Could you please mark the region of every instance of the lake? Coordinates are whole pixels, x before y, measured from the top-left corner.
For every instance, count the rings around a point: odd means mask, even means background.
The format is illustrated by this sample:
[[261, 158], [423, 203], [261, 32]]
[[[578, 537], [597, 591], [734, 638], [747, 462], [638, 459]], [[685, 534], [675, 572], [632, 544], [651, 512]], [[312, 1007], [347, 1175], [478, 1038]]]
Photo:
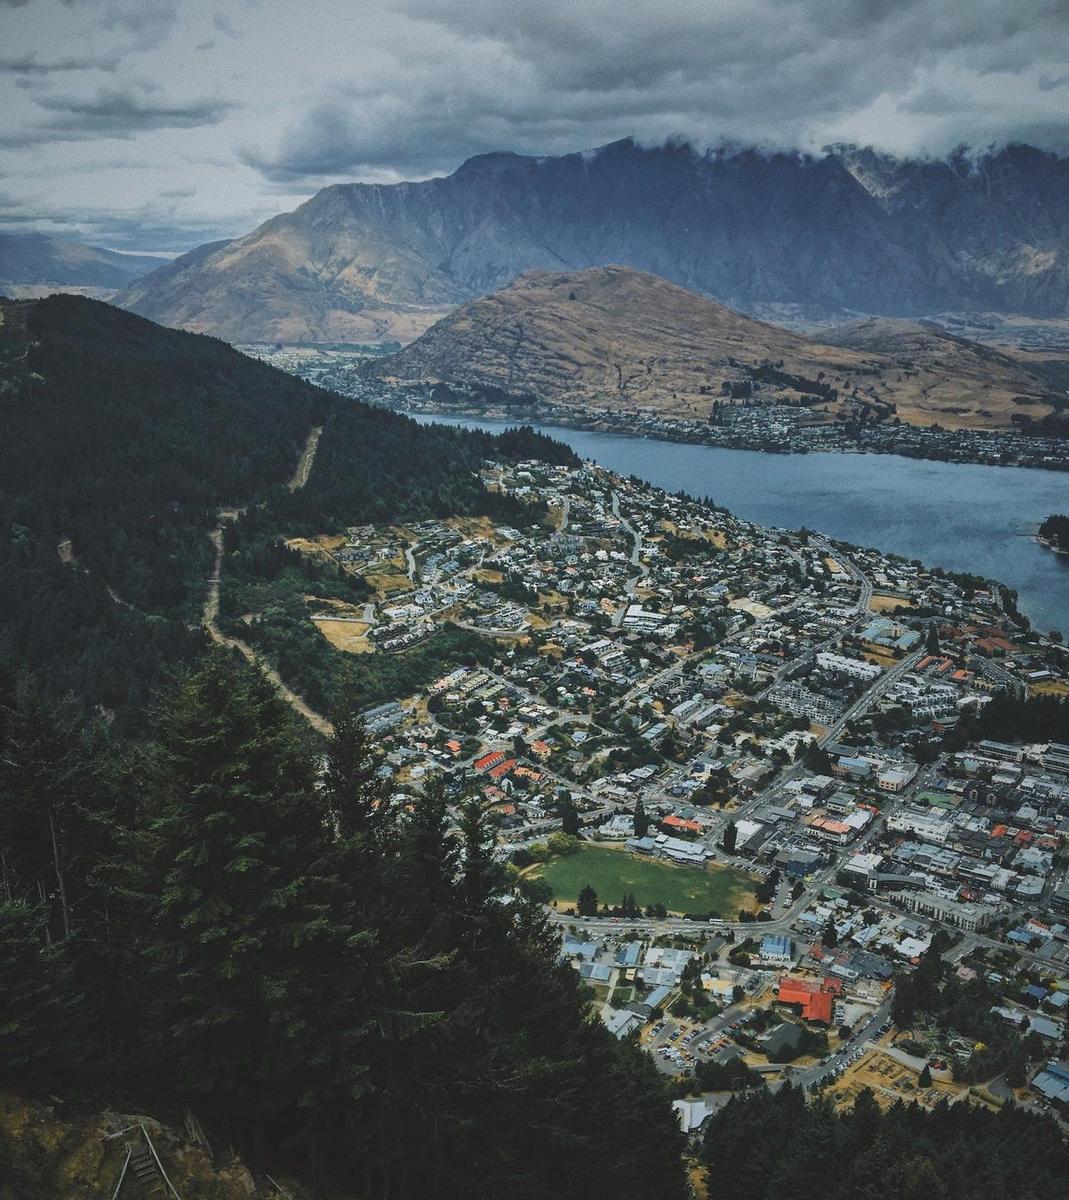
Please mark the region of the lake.
[[[873, 547], [958, 571], [975, 573], [999, 580], [1018, 591], [1020, 609], [1039, 630], [1059, 630], [1069, 639], [1069, 557], [1052, 553], [1034, 540], [1035, 527], [1050, 513], [1069, 513], [1069, 473], [928, 461], [891, 455], [850, 455], [826, 453], [784, 455], [683, 444], [550, 426], [535, 428], [570, 445], [578, 454], [625, 475], [635, 475], [667, 490], [708, 497], [746, 520], [793, 529], [804, 526], [861, 546]], [[417, 420], [499, 431], [505, 423], [464, 418], [419, 416]]]

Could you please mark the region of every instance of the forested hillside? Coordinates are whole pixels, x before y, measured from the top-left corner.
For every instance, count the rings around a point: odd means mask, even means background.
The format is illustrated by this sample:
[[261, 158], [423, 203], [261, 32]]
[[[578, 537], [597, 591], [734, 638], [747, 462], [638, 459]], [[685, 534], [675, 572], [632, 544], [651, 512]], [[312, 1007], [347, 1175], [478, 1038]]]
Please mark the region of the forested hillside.
[[1064, 552], [1069, 551], [1069, 516], [1053, 514], [1046, 518], [1039, 528], [1038, 535], [1040, 539], [1044, 541], [1053, 548]]
[[851, 1110], [841, 1113], [822, 1101], [808, 1103], [802, 1090], [787, 1086], [775, 1094], [763, 1092], [731, 1101], [706, 1127], [703, 1154], [716, 1200], [777, 1200], [785, 1195], [826, 1200], [1043, 1200], [1063, 1193], [1069, 1173], [1069, 1148], [1050, 1118], [1039, 1118], [1007, 1104], [998, 1114], [970, 1104], [940, 1105], [930, 1112], [918, 1105], [897, 1105], [883, 1112], [870, 1092], [862, 1092]]
[[136, 758], [120, 759], [88, 729], [63, 716], [8, 673], [0, 681], [0, 1042], [4, 1086], [27, 1094], [167, 1115], [191, 1109], [224, 1162], [232, 1146], [258, 1171], [293, 1172], [313, 1185], [360, 1198], [492, 1197], [669, 1200], [684, 1196], [681, 1144], [665, 1087], [646, 1058], [591, 1019], [575, 972], [555, 963], [555, 946], [538, 911], [521, 900], [504, 903], [503, 874], [491, 856], [493, 836], [478, 802], [463, 804], [453, 833], [442, 788], [432, 786], [403, 810], [393, 803], [360, 725], [341, 711], [322, 777], [288, 709], [259, 673], [217, 652], [165, 694], [154, 716], [154, 738]]
[[[266, 506], [263, 537], [273, 541], [283, 529], [320, 531], [375, 519], [508, 510], [506, 503], [483, 488], [474, 473], [485, 455], [571, 456], [565, 448], [529, 433], [498, 438], [451, 429], [421, 427], [404, 418], [341, 399], [245, 357], [217, 340], [166, 330], [102, 303], [60, 295], [40, 302], [0, 302], [0, 654], [34, 669], [52, 695], [73, 694], [127, 732], [141, 732], [147, 700], [175, 662], [190, 662], [202, 643], [196, 627], [212, 565], [211, 529], [218, 509]], [[312, 426], [325, 426], [312, 476], [300, 494], [284, 490]]]

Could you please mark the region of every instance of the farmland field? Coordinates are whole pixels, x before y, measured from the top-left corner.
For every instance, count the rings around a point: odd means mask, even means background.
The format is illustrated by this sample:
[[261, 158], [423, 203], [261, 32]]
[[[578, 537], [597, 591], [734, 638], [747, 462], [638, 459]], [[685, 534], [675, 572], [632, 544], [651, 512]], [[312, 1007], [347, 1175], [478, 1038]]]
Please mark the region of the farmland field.
[[570, 855], [559, 857], [532, 869], [531, 875], [545, 879], [559, 903], [574, 904], [581, 889], [588, 883], [597, 892], [599, 902], [613, 906], [621, 904], [625, 894], [633, 894], [638, 905], [663, 904], [672, 913], [710, 913], [735, 918], [739, 910], [753, 907], [754, 878], [743, 872], [729, 867], [715, 866], [702, 870], [639, 857], [621, 849], [585, 844]]

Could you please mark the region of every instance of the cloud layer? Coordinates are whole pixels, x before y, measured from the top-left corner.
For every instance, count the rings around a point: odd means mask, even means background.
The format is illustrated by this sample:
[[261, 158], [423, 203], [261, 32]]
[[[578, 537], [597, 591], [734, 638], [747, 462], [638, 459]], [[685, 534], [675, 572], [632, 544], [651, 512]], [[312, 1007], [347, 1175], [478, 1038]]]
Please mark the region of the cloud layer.
[[[1027, 140], [1064, 153], [1069, 144], [1069, 0], [716, 0], [360, 0], [311, 0], [306, 6], [280, 0], [0, 0], [0, 95], [6, 114], [0, 142], [0, 191], [20, 197], [20, 212], [38, 195], [58, 213], [76, 211], [76, 194], [89, 210], [133, 223], [137, 212], [162, 200], [176, 209], [174, 250], [197, 228], [236, 233], [239, 222], [287, 207], [324, 183], [353, 178], [390, 181], [447, 172], [471, 154], [502, 149], [538, 154], [574, 151], [630, 135], [652, 142], [676, 135], [706, 146], [731, 142], [815, 150], [832, 141], [855, 141], [899, 152], [942, 154], [955, 145]], [[156, 166], [91, 169], [116, 138], [132, 145]]]

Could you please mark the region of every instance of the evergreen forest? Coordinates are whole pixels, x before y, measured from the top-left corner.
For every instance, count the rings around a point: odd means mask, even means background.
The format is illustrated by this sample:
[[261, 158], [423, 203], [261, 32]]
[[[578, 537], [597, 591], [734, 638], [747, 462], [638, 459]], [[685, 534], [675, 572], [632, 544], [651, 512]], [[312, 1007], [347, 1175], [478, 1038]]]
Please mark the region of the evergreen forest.
[[0, 680], [0, 1050], [5, 1085], [24, 1094], [104, 1106], [118, 1104], [176, 1119], [188, 1108], [219, 1147], [233, 1146], [257, 1169], [296, 1172], [313, 1186], [365, 1197], [682, 1198], [682, 1143], [664, 1084], [636, 1045], [618, 1042], [592, 1016], [576, 972], [556, 962], [556, 945], [539, 907], [507, 893], [485, 813], [473, 799], [451, 813], [440, 785], [397, 804], [359, 719], [339, 711], [323, 765], [290, 711], [259, 672], [217, 650], [167, 688], [152, 716], [152, 736], [131, 753], [44, 698], [11, 671]]
[[[40, 301], [0, 302], [0, 656], [32, 669], [50, 696], [72, 695], [123, 735], [143, 736], [149, 700], [177, 665], [190, 664], [205, 644], [198, 625], [214, 557], [209, 536], [221, 508], [242, 515], [229, 548], [244, 550], [246, 576], [258, 565], [268, 580], [280, 570], [282, 534], [334, 532], [354, 523], [474, 514], [521, 519], [521, 505], [483, 487], [476, 471], [486, 457], [575, 461], [569, 448], [527, 430], [510, 430], [498, 437], [441, 426], [421, 426], [406, 418], [333, 395], [245, 356], [217, 339], [170, 330], [97, 301], [59, 294]], [[300, 492], [286, 490], [308, 435], [317, 426], [324, 429], [310, 477]]]

